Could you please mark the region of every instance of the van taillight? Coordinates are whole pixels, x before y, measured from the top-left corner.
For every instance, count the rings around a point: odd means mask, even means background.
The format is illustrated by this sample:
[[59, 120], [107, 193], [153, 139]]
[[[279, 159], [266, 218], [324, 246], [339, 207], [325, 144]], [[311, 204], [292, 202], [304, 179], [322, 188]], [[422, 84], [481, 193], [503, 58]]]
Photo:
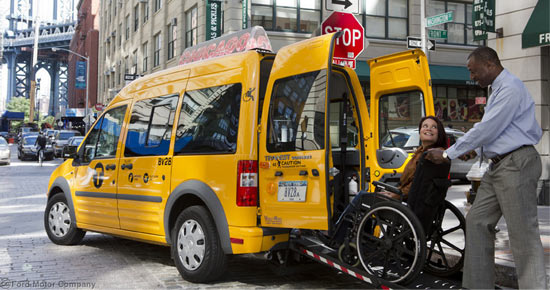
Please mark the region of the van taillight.
[[238, 165], [237, 196], [237, 201], [236, 199], [237, 206], [257, 206], [257, 201], [258, 189], [257, 185], [258, 181], [257, 177], [258, 175], [258, 165], [257, 161], [253, 160], [239, 160]]

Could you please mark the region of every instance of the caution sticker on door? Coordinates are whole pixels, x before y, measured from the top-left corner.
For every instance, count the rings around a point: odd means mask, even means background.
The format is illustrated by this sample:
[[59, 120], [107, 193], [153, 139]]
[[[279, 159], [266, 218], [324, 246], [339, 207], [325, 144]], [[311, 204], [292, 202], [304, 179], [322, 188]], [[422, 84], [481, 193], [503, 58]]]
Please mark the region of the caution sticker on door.
[[306, 200], [307, 185], [307, 181], [279, 181], [278, 186], [278, 201], [287, 202], [305, 202]]

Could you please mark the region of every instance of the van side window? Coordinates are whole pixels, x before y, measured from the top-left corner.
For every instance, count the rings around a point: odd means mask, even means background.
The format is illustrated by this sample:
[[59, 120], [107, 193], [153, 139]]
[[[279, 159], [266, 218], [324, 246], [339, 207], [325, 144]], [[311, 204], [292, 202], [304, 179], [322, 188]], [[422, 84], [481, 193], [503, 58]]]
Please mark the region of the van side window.
[[242, 85], [237, 83], [190, 91], [185, 93], [179, 118], [174, 149], [174, 154], [213, 153], [234, 153], [236, 150]]
[[83, 163], [87, 163], [96, 158], [115, 158], [122, 125], [126, 111], [127, 105], [123, 106], [117, 107], [106, 112], [96, 124], [86, 139], [84, 144], [82, 147], [84, 151], [82, 156]]
[[324, 149], [325, 131], [325, 100], [327, 75], [325, 70], [321, 70], [285, 78], [276, 81], [274, 85], [269, 111], [268, 129], [267, 136], [267, 150], [270, 152], [283, 152], [294, 151], [315, 150]]
[[179, 97], [176, 95], [169, 95], [138, 101], [134, 104], [128, 128], [124, 154], [125, 157], [142, 156], [149, 156], [164, 155], [168, 154], [170, 143], [174, 117]]

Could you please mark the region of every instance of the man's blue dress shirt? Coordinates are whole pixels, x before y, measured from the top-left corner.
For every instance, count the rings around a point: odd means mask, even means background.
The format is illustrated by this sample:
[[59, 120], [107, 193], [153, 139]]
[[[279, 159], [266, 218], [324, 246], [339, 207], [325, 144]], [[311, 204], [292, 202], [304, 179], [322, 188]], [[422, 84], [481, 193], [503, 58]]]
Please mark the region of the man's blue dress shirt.
[[538, 143], [542, 136], [542, 131], [535, 117], [535, 106], [534, 101], [522, 81], [504, 69], [491, 84], [492, 92], [488, 100], [482, 120], [478, 123], [462, 137], [457, 140], [455, 144], [446, 150], [449, 158], [454, 159], [472, 150], [478, 149], [483, 145], [483, 152], [485, 157], [490, 158], [510, 152], [524, 145], [534, 145]]

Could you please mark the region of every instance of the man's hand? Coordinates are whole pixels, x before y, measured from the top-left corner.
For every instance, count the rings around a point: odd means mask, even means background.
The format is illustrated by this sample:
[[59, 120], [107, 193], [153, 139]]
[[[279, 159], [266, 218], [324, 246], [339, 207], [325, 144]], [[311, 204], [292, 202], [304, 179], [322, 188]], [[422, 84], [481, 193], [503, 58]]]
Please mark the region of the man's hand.
[[426, 159], [436, 164], [439, 164], [446, 163], [450, 162], [448, 158], [443, 157], [443, 152], [445, 151], [439, 148], [433, 148], [428, 150], [425, 159]]
[[460, 156], [458, 158], [463, 161], [467, 161], [467, 160], [475, 158], [477, 155], [477, 153], [473, 150]]

